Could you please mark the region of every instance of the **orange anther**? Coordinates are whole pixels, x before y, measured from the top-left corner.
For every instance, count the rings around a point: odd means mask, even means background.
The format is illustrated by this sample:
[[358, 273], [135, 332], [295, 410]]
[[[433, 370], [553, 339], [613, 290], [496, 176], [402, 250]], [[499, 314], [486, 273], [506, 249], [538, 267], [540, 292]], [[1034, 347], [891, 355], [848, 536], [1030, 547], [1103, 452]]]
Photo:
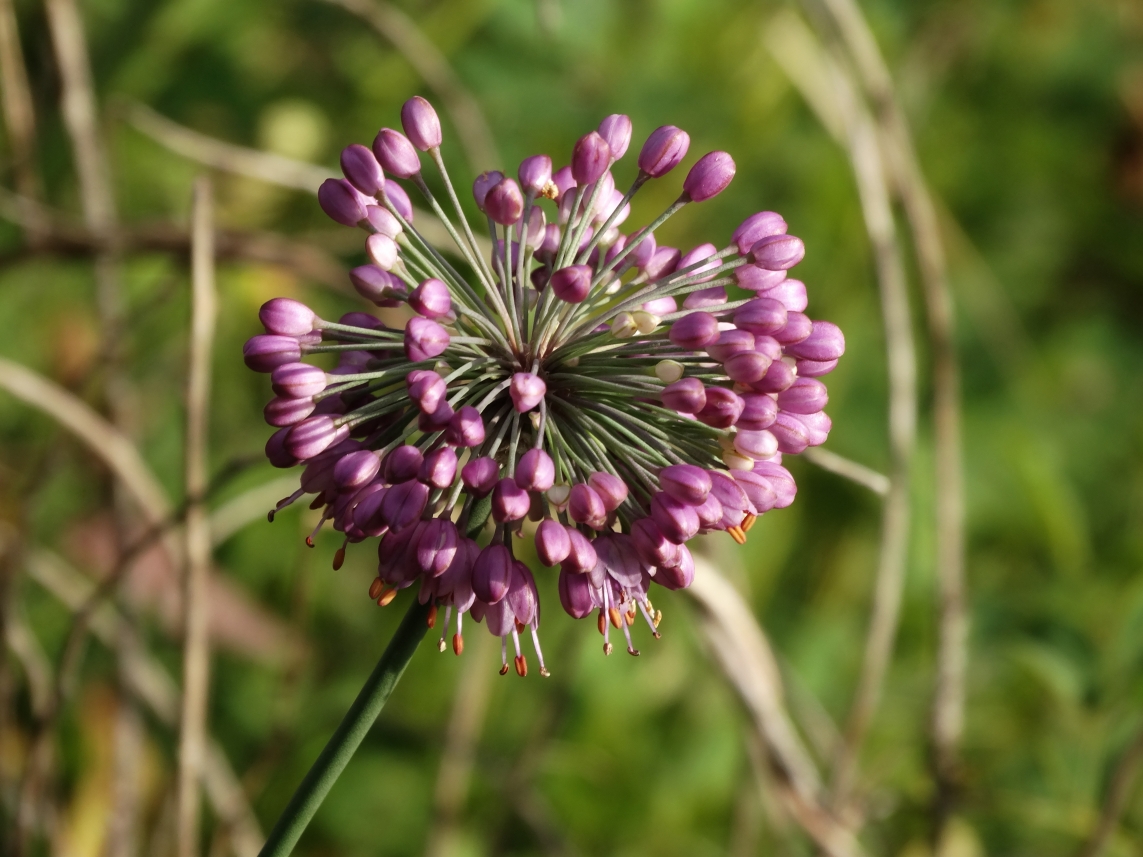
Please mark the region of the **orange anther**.
[[384, 584], [380, 576], [372, 581], [369, 588], [369, 596], [371, 600], [375, 600], [379, 598], [384, 587]]
[[455, 655], [459, 656], [463, 653], [464, 647], [464, 642], [461, 634], [458, 633], [453, 635], [452, 643]]
[[384, 591], [377, 600], [378, 605], [382, 607], [386, 606], [395, 599], [398, 590], [395, 587]]
[[515, 667], [517, 674], [521, 677], [527, 677], [527, 663], [524, 655], [517, 655], [515, 658]]
[[509, 669], [508, 663], [504, 663], [500, 669], [499, 672], [500, 675], [506, 675]]
[[430, 629], [435, 627], [438, 609], [435, 603], [431, 605], [427, 618], [427, 625]]
[[334, 555], [332, 566], [335, 571], [340, 570], [344, 562], [346, 552], [344, 547], [337, 549]]
[[612, 625], [617, 628], [622, 628], [622, 620], [620, 610], [613, 606], [614, 607], [609, 608], [608, 612]]
[[747, 514], [740, 526], [743, 532], [748, 532], [753, 526], [756, 521], [758, 516], [751, 514]]

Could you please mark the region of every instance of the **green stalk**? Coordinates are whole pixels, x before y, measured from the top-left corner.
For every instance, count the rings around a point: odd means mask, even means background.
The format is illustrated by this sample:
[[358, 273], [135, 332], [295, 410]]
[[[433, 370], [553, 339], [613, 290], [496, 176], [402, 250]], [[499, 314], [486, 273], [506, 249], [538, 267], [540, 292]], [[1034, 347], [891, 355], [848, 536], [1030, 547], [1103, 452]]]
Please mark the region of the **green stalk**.
[[428, 604], [422, 605], [415, 598], [376, 666], [335, 732], [299, 786], [259, 853], [259, 857], [287, 857], [378, 716], [427, 630]]

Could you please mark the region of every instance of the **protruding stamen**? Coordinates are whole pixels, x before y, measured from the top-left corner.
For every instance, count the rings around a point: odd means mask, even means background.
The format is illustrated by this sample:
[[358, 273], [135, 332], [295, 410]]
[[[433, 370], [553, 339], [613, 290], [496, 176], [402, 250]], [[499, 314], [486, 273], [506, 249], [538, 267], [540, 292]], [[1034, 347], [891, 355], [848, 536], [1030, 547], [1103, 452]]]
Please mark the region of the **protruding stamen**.
[[609, 642], [605, 641], [603, 648], [604, 654], [609, 656], [613, 650], [613, 645]]
[[325, 494], [321, 491], [309, 505], [309, 510], [316, 510], [326, 504]]
[[740, 526], [743, 532], [748, 532], [754, 525], [758, 516], [751, 514], [747, 514]]
[[650, 604], [648, 600], [645, 604], [640, 604], [639, 609], [648, 625], [655, 639], [661, 639], [661, 634], [657, 631], [656, 623], [648, 609]]
[[439, 652], [443, 654], [446, 650], [447, 646], [446, 642], [443, 636], [438, 642], [438, 648]]
[[375, 600], [379, 598], [384, 588], [384, 582], [379, 576], [371, 582], [368, 592], [370, 599]]
[[345, 543], [341, 547], [335, 551], [332, 566], [333, 570], [337, 571], [341, 569], [344, 563], [346, 552]]
[[309, 548], [314, 548], [314, 540], [324, 525], [324, 524], [332, 515], [332, 506], [324, 511], [318, 523], [313, 530], [310, 535], [306, 537], [305, 542]]
[[435, 628], [438, 610], [437, 606], [434, 602], [430, 607], [429, 613], [427, 617], [427, 625], [430, 629]]
[[459, 632], [453, 635], [452, 642], [454, 654], [458, 656], [462, 655], [464, 648], [463, 636]]
[[502, 667], [500, 671], [501, 676], [507, 674], [509, 668], [507, 660], [507, 637], [503, 636], [501, 639], [502, 643]]
[[629, 627], [633, 625], [636, 617], [636, 607], [633, 603], [628, 611], [625, 615], [626, 623]]
[[734, 540], [738, 545], [744, 545], [746, 541], [746, 535], [740, 526], [728, 527], [727, 532]]
[[607, 622], [604, 611], [601, 607], [597, 617], [597, 627], [600, 634], [605, 636]]
[[503, 676], [507, 674], [509, 670], [509, 665], [505, 662], [499, 670], [499, 674]]
[[533, 643], [540, 665], [540, 675], [548, 678], [550, 674], [545, 666], [542, 652], [538, 636], [537, 626], [533, 623], [530, 628]]
[[663, 614], [661, 610], [656, 610], [654, 616], [654, 627], [657, 629], [661, 623]]
[[636, 657], [640, 656], [640, 651], [629, 646], [627, 650], [629, 654]]
[[379, 606], [384, 607], [393, 601], [396, 596], [398, 591], [396, 587], [395, 587], [384, 590], [377, 600]]
[[616, 629], [620, 628], [623, 623], [620, 611], [617, 607], [613, 606], [609, 608], [608, 613], [611, 623]]
[[516, 672], [521, 677], [527, 677], [527, 664], [525, 656], [521, 654], [516, 656], [514, 660]]

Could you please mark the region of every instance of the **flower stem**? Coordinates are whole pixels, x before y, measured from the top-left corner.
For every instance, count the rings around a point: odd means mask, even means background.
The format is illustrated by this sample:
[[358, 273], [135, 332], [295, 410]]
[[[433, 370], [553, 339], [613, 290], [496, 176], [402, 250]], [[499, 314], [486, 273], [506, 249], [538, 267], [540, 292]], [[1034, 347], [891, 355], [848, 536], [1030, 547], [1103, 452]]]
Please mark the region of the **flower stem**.
[[429, 604], [421, 605], [415, 597], [386, 649], [337, 729], [299, 786], [259, 853], [259, 857], [287, 857], [330, 790], [373, 724], [426, 632]]

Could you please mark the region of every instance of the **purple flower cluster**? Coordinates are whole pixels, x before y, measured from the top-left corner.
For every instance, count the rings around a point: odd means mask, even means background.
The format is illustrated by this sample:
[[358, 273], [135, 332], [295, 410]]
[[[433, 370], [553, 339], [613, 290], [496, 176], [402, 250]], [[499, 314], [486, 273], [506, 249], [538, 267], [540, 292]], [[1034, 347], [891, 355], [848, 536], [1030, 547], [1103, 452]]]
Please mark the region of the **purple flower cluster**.
[[[296, 300], [271, 299], [259, 313], [266, 332], [245, 343], [246, 365], [269, 375], [275, 396], [265, 408], [266, 421], [276, 428], [265, 449], [275, 467], [302, 465], [301, 486], [279, 509], [307, 494], [348, 543], [378, 538], [379, 568], [368, 594], [384, 606], [403, 588], [419, 582], [420, 600], [445, 609], [441, 649], [455, 613], [454, 651], [463, 650], [462, 617], [466, 612], [502, 639], [502, 672], [507, 672], [509, 639], [520, 676], [528, 671], [519, 636], [528, 630], [546, 676], [537, 633], [540, 613], [536, 583], [513, 544], [530, 520], [540, 563], [557, 567], [560, 604], [576, 619], [595, 613], [609, 654], [611, 626], [623, 633], [629, 653], [636, 654], [630, 629], [641, 614], [655, 637], [662, 614], [649, 601], [652, 584], [678, 590], [691, 584], [695, 567], [686, 543], [699, 533], [723, 530], [741, 544], [758, 515], [791, 504], [797, 488], [782, 459], [824, 442], [830, 429], [824, 376], [836, 366], [845, 344], [837, 325], [808, 318], [806, 287], [787, 273], [804, 255], [804, 245], [776, 212], [754, 213], [739, 226], [724, 249], [705, 243], [686, 251], [657, 244], [653, 232], [683, 206], [712, 198], [727, 187], [736, 169], [730, 154], [711, 151], [692, 166], [677, 200], [648, 226], [622, 233], [635, 192], [679, 166], [690, 147], [687, 133], [670, 125], [652, 131], [639, 153], [637, 173], [627, 193], [617, 190], [612, 170], [632, 142], [631, 119], [614, 114], [574, 144], [570, 164], [556, 170], [547, 154], [524, 159], [515, 178], [489, 171], [475, 180], [472, 194], [493, 239], [490, 251], [477, 242], [440, 156], [441, 126], [429, 102], [414, 97], [401, 112], [404, 133], [382, 128], [371, 148], [351, 144], [342, 154], [343, 179], [328, 179], [318, 201], [332, 220], [364, 229], [370, 263], [349, 274], [356, 291], [379, 307], [406, 303], [415, 314], [403, 330], [389, 329], [372, 315], [354, 312], [328, 322]], [[456, 265], [417, 231], [408, 196], [393, 176], [419, 189], [460, 250]], [[422, 178], [420, 152], [430, 154], [447, 192], [451, 217]], [[338, 363], [329, 372], [302, 361], [303, 356], [335, 351]], [[755, 293], [746, 300], [728, 300], [729, 284]]]

